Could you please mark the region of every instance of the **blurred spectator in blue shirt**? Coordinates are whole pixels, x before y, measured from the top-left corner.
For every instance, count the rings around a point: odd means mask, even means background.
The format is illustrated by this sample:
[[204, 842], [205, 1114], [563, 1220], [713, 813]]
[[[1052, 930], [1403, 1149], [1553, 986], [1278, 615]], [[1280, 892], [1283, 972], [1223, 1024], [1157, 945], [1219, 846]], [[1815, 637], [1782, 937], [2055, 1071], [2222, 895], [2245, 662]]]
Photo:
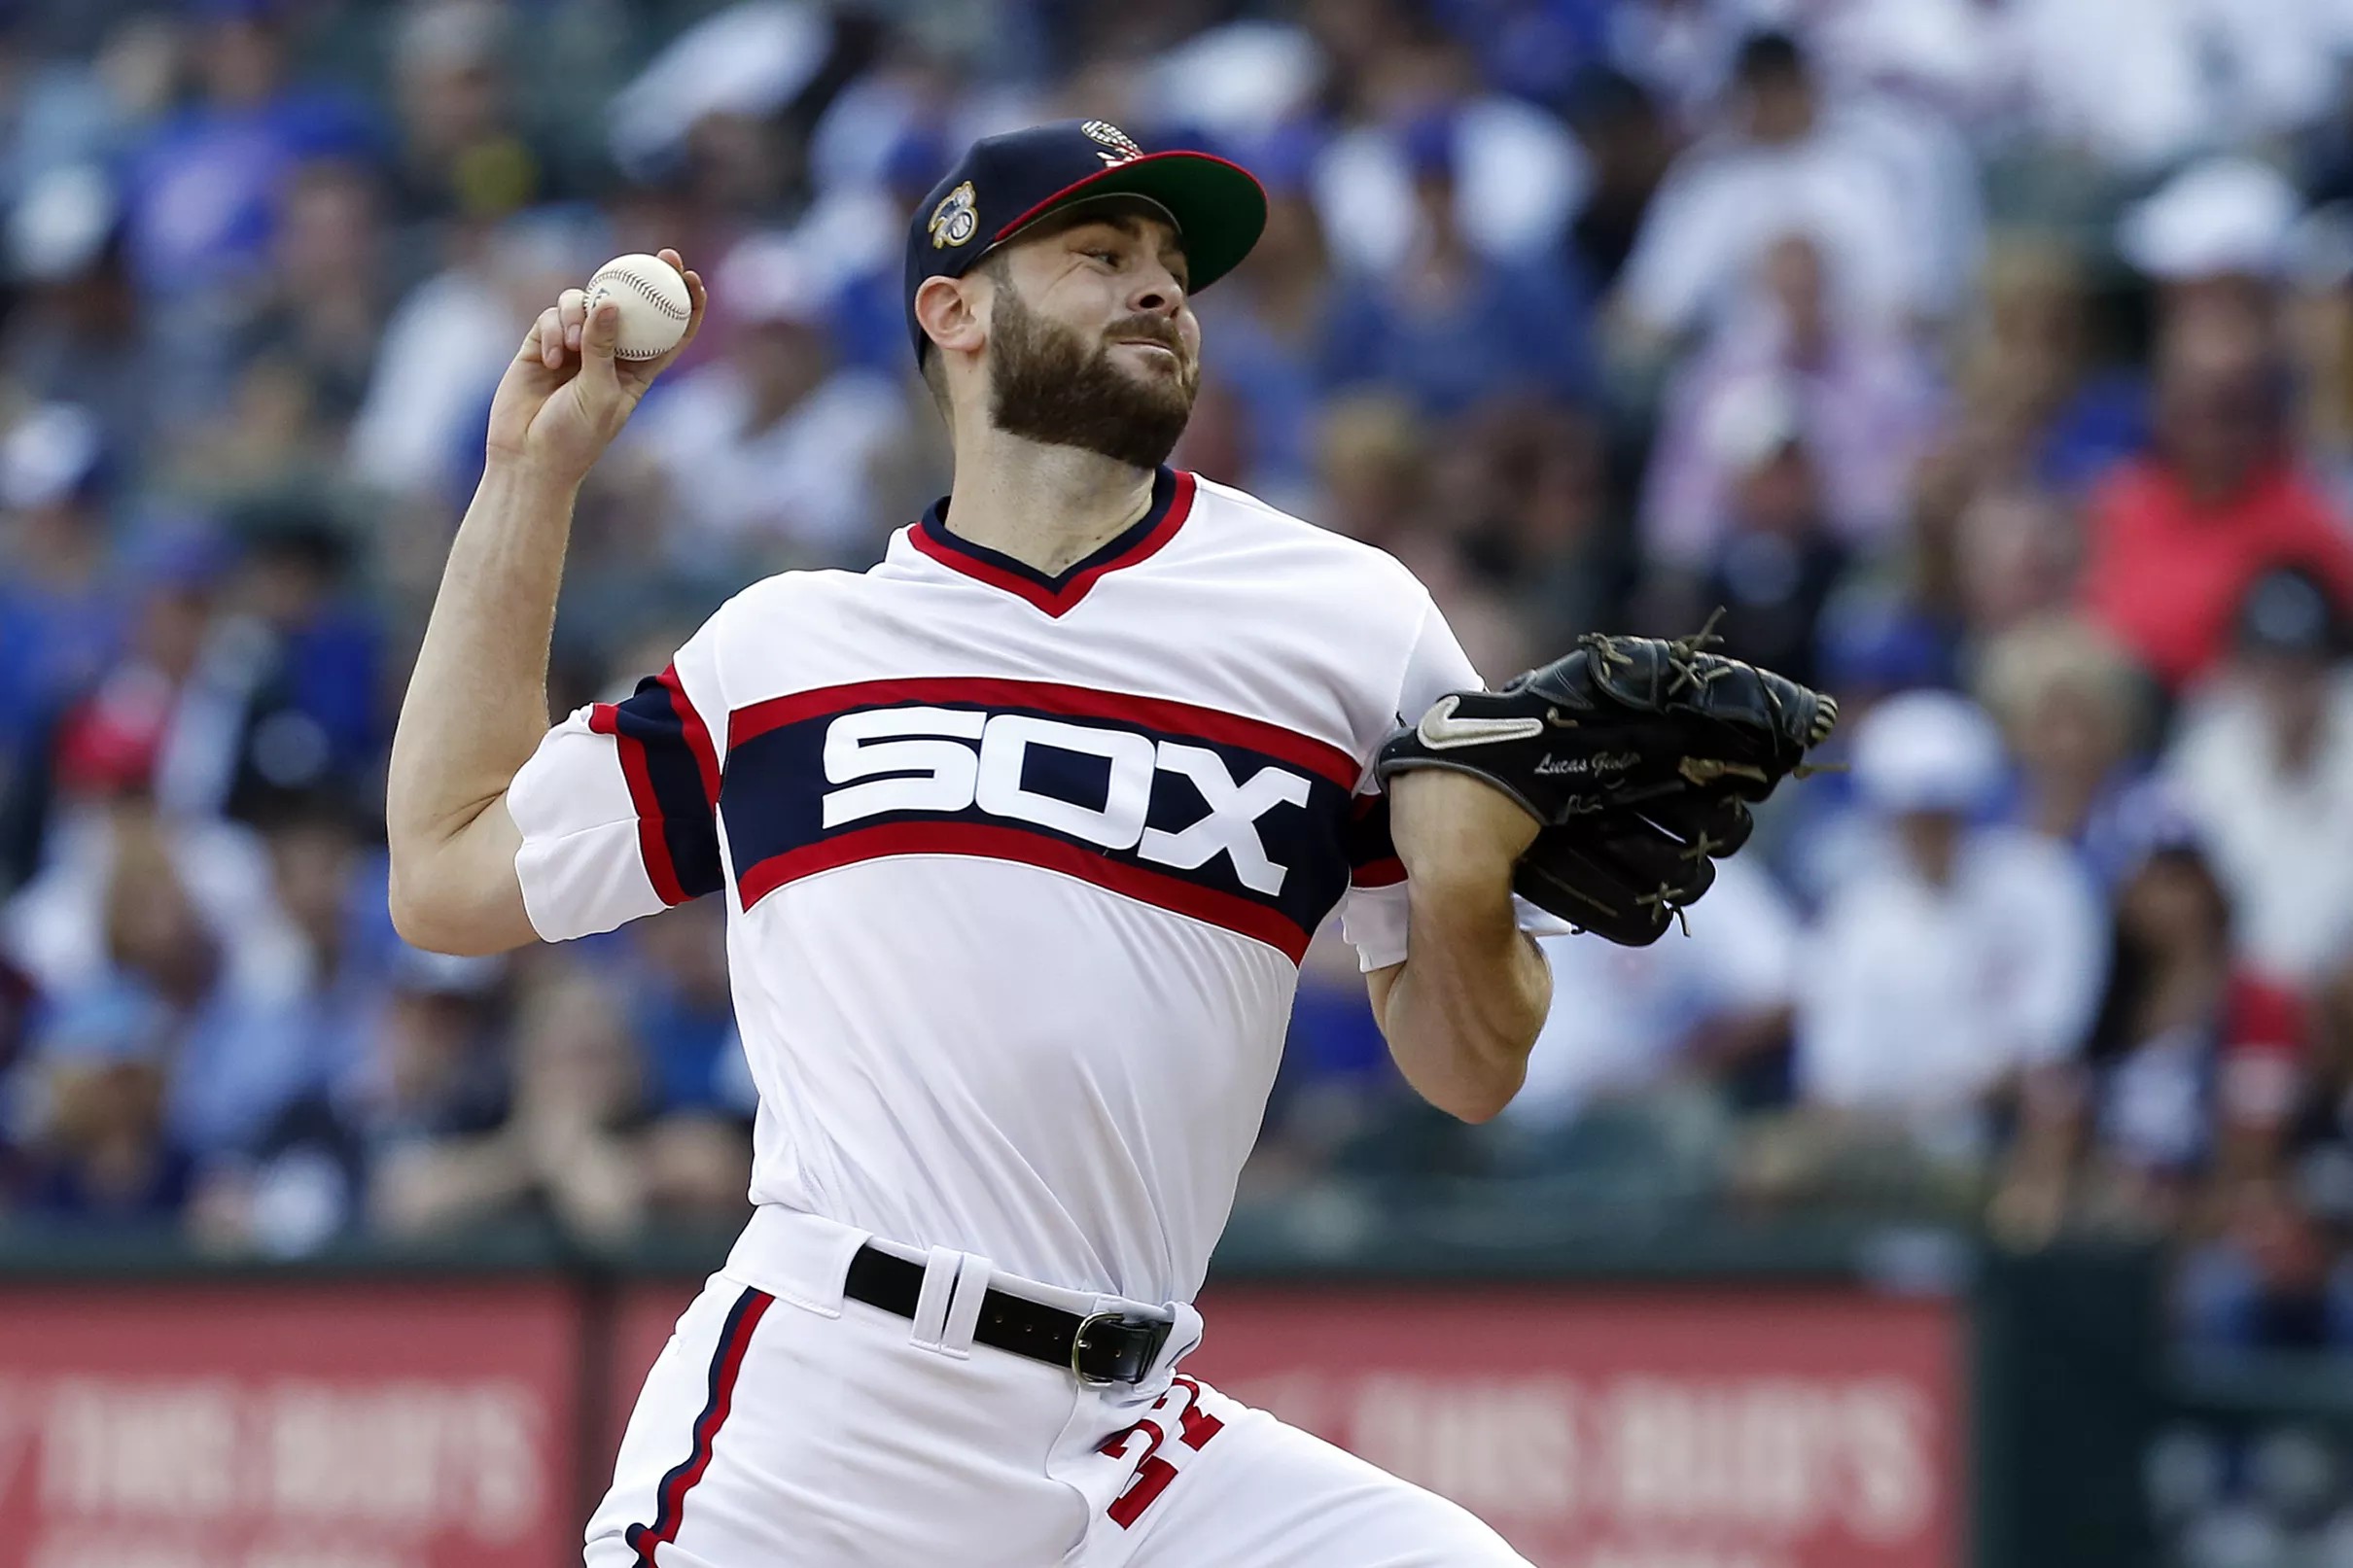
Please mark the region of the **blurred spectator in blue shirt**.
[[375, 1202], [378, 1221], [402, 1232], [421, 1233], [517, 1212], [545, 1214], [579, 1237], [606, 1240], [627, 1237], [651, 1213], [739, 1221], [747, 1203], [751, 1149], [740, 1132], [705, 1118], [661, 1118], [628, 1012], [607, 977], [558, 959], [535, 966], [521, 1004], [514, 1054], [513, 1096], [507, 1120], [488, 1132], [411, 1145], [385, 1167]]
[[1569, 98], [1568, 115], [1589, 160], [1591, 184], [1570, 229], [1570, 244], [1576, 261], [1598, 294], [1612, 288], [1635, 244], [1650, 204], [1671, 165], [1676, 147], [1674, 132], [1657, 102], [1638, 84], [1615, 70], [1596, 69], [1580, 79]]
[[1784, 376], [1767, 376], [1732, 386], [1712, 406], [1702, 440], [1706, 462], [1726, 477], [1720, 521], [1704, 552], [1687, 564], [1653, 559], [1653, 575], [1642, 590], [1642, 613], [1651, 629], [1671, 633], [1694, 630], [1715, 606], [1726, 610], [1717, 629], [1733, 654], [1813, 683], [1819, 618], [1849, 559], [1850, 550], [1830, 525], [1824, 503], [1821, 465], [1798, 389]]
[[170, 1229], [176, 1225], [193, 1192], [194, 1162], [165, 1132], [168, 1010], [160, 1001], [131, 987], [115, 987], [61, 1004], [39, 1035], [30, 1097], [40, 1107], [27, 1151], [22, 1199], [27, 1215], [88, 1232], [120, 1229]]
[[2079, 495], [2120, 459], [2139, 449], [2149, 439], [2146, 379], [2104, 359], [2115, 351], [2101, 331], [2107, 314], [2087, 286], [2083, 261], [2065, 244], [2016, 232], [1991, 244], [1982, 276], [1980, 307], [1954, 357], [1953, 378], [1960, 406], [1957, 436], [1973, 444], [1975, 467], [1990, 482], [2038, 482], [2065, 496]]
[[[837, 185], [824, 188], [792, 233], [793, 247], [810, 261], [831, 292], [829, 315], [834, 343], [843, 363], [897, 377], [911, 370], [904, 311], [903, 275], [905, 219], [949, 166], [953, 156], [939, 130], [910, 106], [893, 104], [904, 117], [891, 126], [877, 172], [846, 171]], [[822, 121], [814, 136], [811, 157], [822, 177], [827, 133], [845, 139], [855, 130], [871, 130], [867, 115], [880, 112], [873, 98], [891, 95], [883, 88], [860, 96], [853, 87], [833, 107], [841, 119]]]
[[465, 1164], [444, 1158], [453, 1141], [461, 1147], [498, 1128], [509, 1112], [512, 1064], [501, 1032], [506, 966], [502, 960], [458, 958], [400, 948], [390, 974], [390, 996], [364, 1060], [302, 1129], [286, 1128], [315, 1149], [349, 1151], [350, 1167], [367, 1181], [362, 1207], [371, 1227], [402, 1233], [432, 1226], [447, 1210], [449, 1187], [467, 1182]]
[[1318, 1178], [1339, 1151], [1355, 1141], [1412, 1098], [1392, 1065], [1385, 1038], [1373, 1015], [1353, 949], [1341, 942], [1335, 929], [1310, 945], [1258, 1143], [1254, 1146], [1242, 1186], [1245, 1201], [1274, 1197]]
[[1334, 328], [1330, 296], [1330, 262], [1319, 221], [1303, 186], [1310, 137], [1302, 130], [1276, 139], [1255, 168], [1270, 196], [1267, 226], [1252, 253], [1221, 288], [1201, 299], [1205, 393], [1228, 393], [1238, 405], [1240, 470], [1231, 479], [1280, 506], [1304, 509], [1311, 505], [1316, 428], [1323, 407], [1317, 389], [1317, 356]]
[[289, 396], [299, 401], [293, 451], [252, 453], [256, 473], [237, 473], [217, 457], [203, 469], [215, 487], [242, 494], [332, 478], [332, 461], [364, 401], [370, 380], [381, 322], [390, 303], [382, 186], [370, 169], [350, 160], [308, 161], [288, 175], [281, 189], [270, 278], [234, 348], [242, 369], [249, 377], [259, 368], [290, 381]]
[[716, 900], [699, 900], [634, 925], [626, 935], [633, 961], [629, 964], [628, 1011], [648, 1058], [650, 1099], [664, 1114], [716, 1113], [727, 1109], [721, 1060], [737, 1047], [735, 1018], [726, 963], [724, 913]]
[[749, 1074], [737, 1027], [726, 958], [725, 915], [718, 900], [697, 900], [632, 926], [626, 937], [635, 951], [627, 984], [628, 1012], [644, 1062], [646, 1123], [635, 1145], [645, 1167], [646, 1201], [650, 1204], [691, 1214], [722, 1213], [745, 1200], [751, 1161]]
[[2211, 1351], [2343, 1350], [2353, 1346], [2353, 1265], [2333, 1257], [2328, 1233], [2301, 1205], [2289, 1183], [2269, 1173], [2250, 1173], [2232, 1184], [2224, 1195], [2221, 1234], [2186, 1258], [2177, 1286], [2176, 1306], [2183, 1335], [2194, 1347]]
[[341, 94], [289, 82], [286, 22], [274, 0], [203, 0], [192, 40], [200, 92], [195, 102], [155, 124], [126, 157], [126, 239], [132, 275], [151, 304], [163, 381], [159, 392], [164, 419], [176, 425], [212, 411], [233, 367], [234, 340], [259, 305], [286, 183], [299, 165], [312, 158], [369, 155], [371, 134], [361, 106]]
[[386, 1001], [389, 969], [398, 944], [389, 925], [381, 862], [361, 856], [348, 805], [335, 793], [291, 798], [275, 809], [263, 833], [269, 862], [272, 906], [253, 912], [255, 924], [275, 926], [270, 961], [225, 977], [217, 1000], [193, 1024], [174, 1071], [173, 1109], [188, 1144], [200, 1155], [247, 1159], [290, 1106], [359, 1071]]
[[132, 261], [142, 288], [161, 299], [182, 299], [225, 283], [250, 282], [265, 263], [281, 183], [299, 162], [310, 157], [369, 152], [372, 134], [362, 107], [341, 94], [289, 82], [286, 22], [275, 0], [204, 0], [198, 7], [193, 44], [199, 96], [195, 102], [156, 126], [130, 156], [129, 228]]
[[[1332, 65], [1338, 118], [1313, 158], [1309, 183], [1338, 270], [1385, 276], [1412, 262], [1439, 194], [1451, 204], [1449, 224], [1465, 249], [1501, 264], [1548, 267], [1559, 254], [1588, 184], [1585, 155], [1565, 123], [1531, 101], [1487, 88], [1461, 46], [1396, 0], [1351, 0], [1310, 11]], [[1439, 159], [1447, 165], [1445, 192], [1428, 189], [1427, 170]]]
[[1408, 251], [1394, 267], [1378, 274], [1357, 274], [1344, 282], [1327, 319], [1324, 378], [1334, 388], [1375, 382], [1398, 388], [1434, 418], [1455, 415], [1488, 400], [1517, 394], [1565, 402], [1585, 401], [1594, 388], [1584, 288], [1562, 252], [1546, 264], [1491, 260], [1469, 243], [1457, 212], [1457, 120], [1446, 113], [1418, 118], [1401, 137], [1419, 217]]
[[384, 746], [383, 629], [375, 610], [356, 594], [349, 579], [351, 545], [334, 525], [297, 501], [257, 505], [237, 517], [246, 545], [228, 596], [232, 609], [214, 628], [205, 656], [221, 674], [220, 745], [225, 753], [208, 794], [211, 807], [246, 820], [261, 820], [288, 802], [300, 811], [321, 791], [361, 789]]
[[143, 318], [125, 261], [120, 197], [112, 175], [95, 163], [51, 170], [23, 194], [7, 217], [5, 261], [15, 284], [0, 339], [0, 356], [14, 380], [33, 399], [83, 408], [95, 423], [100, 447], [117, 454], [145, 453], [156, 431], [158, 412], [157, 362], [151, 325]]
[[175, 1215], [188, 1197], [196, 1150], [189, 1139], [212, 1131], [186, 1113], [176, 1091], [193, 1083], [183, 1054], [222, 1001], [223, 957], [183, 886], [155, 820], [123, 818], [103, 899], [106, 968], [80, 986], [56, 994], [18, 1093], [38, 1108], [33, 1142], [38, 1151], [29, 1202], [34, 1209], [99, 1222], [153, 1220]]
[[1579, 72], [1603, 56], [1607, 48], [1612, 0], [1435, 0], [1431, 8], [1440, 23], [1476, 49], [1482, 76], [1500, 88], [1539, 103], [1556, 100]]

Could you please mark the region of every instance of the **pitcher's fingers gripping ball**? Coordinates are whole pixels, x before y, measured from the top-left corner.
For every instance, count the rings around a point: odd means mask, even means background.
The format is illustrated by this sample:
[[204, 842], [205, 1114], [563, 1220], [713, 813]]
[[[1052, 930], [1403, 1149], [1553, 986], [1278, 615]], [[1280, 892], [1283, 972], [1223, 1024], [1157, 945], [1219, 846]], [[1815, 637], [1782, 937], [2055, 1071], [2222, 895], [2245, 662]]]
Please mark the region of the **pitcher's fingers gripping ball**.
[[678, 269], [657, 256], [630, 253], [608, 261], [594, 273], [585, 292], [585, 312], [590, 315], [608, 298], [618, 302], [621, 314], [615, 358], [624, 361], [655, 360], [679, 344], [691, 319], [692, 304], [686, 281]]
[[1392, 735], [1377, 760], [1381, 778], [1420, 768], [1447, 768], [1474, 775], [1509, 794], [1544, 825], [1515, 876], [1515, 891], [1571, 923], [1625, 945], [1648, 945], [1713, 883], [1713, 861], [1740, 849], [1754, 828], [1747, 805], [1765, 798], [1784, 775], [1806, 772], [1805, 758], [1836, 726], [1836, 700], [1772, 672], [1703, 649], [1714, 639], [1704, 632], [1675, 641], [1588, 633], [1565, 657], [1517, 677], [1496, 692], [1463, 691], [1441, 697], [1415, 726]]

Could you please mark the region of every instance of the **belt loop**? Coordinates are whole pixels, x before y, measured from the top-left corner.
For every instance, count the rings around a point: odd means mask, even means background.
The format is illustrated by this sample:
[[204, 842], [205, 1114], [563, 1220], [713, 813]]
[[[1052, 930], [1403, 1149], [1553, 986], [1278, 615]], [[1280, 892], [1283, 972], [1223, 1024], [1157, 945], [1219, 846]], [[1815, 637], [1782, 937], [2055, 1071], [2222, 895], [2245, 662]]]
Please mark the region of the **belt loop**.
[[1160, 1350], [1149, 1373], [1149, 1380], [1164, 1381], [1172, 1375], [1176, 1364], [1200, 1345], [1204, 1331], [1203, 1317], [1190, 1303], [1173, 1303], [1170, 1307], [1173, 1318], [1170, 1334]]
[[964, 1254], [945, 1247], [935, 1246], [930, 1250], [923, 1283], [912, 1318], [911, 1341], [918, 1346], [930, 1349], [943, 1349], [942, 1337]]
[[957, 1277], [941, 1335], [941, 1348], [947, 1354], [968, 1357], [974, 1342], [974, 1335], [994, 1274], [993, 1263], [988, 1259], [966, 1253]]

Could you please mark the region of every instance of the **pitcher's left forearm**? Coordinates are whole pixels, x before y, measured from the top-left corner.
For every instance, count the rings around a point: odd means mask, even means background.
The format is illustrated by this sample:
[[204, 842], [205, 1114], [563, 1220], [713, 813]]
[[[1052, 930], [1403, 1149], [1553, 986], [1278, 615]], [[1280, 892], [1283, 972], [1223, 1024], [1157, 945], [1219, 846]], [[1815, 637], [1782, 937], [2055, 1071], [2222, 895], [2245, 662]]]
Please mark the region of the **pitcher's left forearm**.
[[1371, 976], [1373, 1004], [1396, 1063], [1410, 1085], [1430, 1103], [1466, 1122], [1483, 1122], [1496, 1115], [1521, 1089], [1530, 1050], [1550, 1007], [1552, 983], [1549, 965], [1533, 941], [1518, 928], [1507, 877], [1490, 872], [1478, 879], [1439, 875], [1409, 880], [1408, 960]]

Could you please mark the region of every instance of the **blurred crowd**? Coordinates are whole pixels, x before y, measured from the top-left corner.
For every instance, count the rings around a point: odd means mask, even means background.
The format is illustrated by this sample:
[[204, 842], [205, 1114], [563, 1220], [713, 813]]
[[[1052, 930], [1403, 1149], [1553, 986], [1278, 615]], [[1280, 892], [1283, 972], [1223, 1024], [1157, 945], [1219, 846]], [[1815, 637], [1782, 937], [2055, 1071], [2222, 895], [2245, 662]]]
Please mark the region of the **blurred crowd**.
[[1246, 266], [1202, 298], [1206, 378], [1177, 462], [1394, 552], [1430, 583], [1480, 668], [1498, 679], [1594, 628], [1684, 633], [1717, 610], [1728, 647], [1837, 693], [1845, 771], [1785, 786], [1682, 934], [1642, 950], [1549, 938], [1558, 999], [1518, 1103], [1477, 1131], [1418, 1111], [1387, 1065], [1345, 947], [1318, 942], [1246, 1203], [1305, 1206], [1339, 1184], [1386, 1195], [1442, 1176], [1556, 1195], [1581, 1221], [1820, 1212], [1980, 1223], [2020, 1247], [2086, 1233], [2172, 1240], [2185, 1332], [2218, 1345], [2353, 1345], [2353, 0], [748, 0], [12, 1], [0, 16], [0, 1209], [27, 1228], [178, 1231], [213, 1247], [299, 1254], [354, 1233], [413, 1237], [522, 1216], [602, 1239], [741, 1213], [751, 1113], [712, 900], [572, 947], [476, 962], [404, 949], [386, 920], [379, 808], [389, 724], [478, 454], [490, 391], [532, 313], [610, 255], [675, 244], [711, 279], [714, 318], [583, 491], [553, 654], [557, 708], [628, 689], [743, 580], [796, 566], [862, 566], [947, 483], [943, 437], [905, 353], [897, 273], [906, 213], [971, 136], [1079, 113], [1245, 161], [1271, 195], [1267, 233]]

